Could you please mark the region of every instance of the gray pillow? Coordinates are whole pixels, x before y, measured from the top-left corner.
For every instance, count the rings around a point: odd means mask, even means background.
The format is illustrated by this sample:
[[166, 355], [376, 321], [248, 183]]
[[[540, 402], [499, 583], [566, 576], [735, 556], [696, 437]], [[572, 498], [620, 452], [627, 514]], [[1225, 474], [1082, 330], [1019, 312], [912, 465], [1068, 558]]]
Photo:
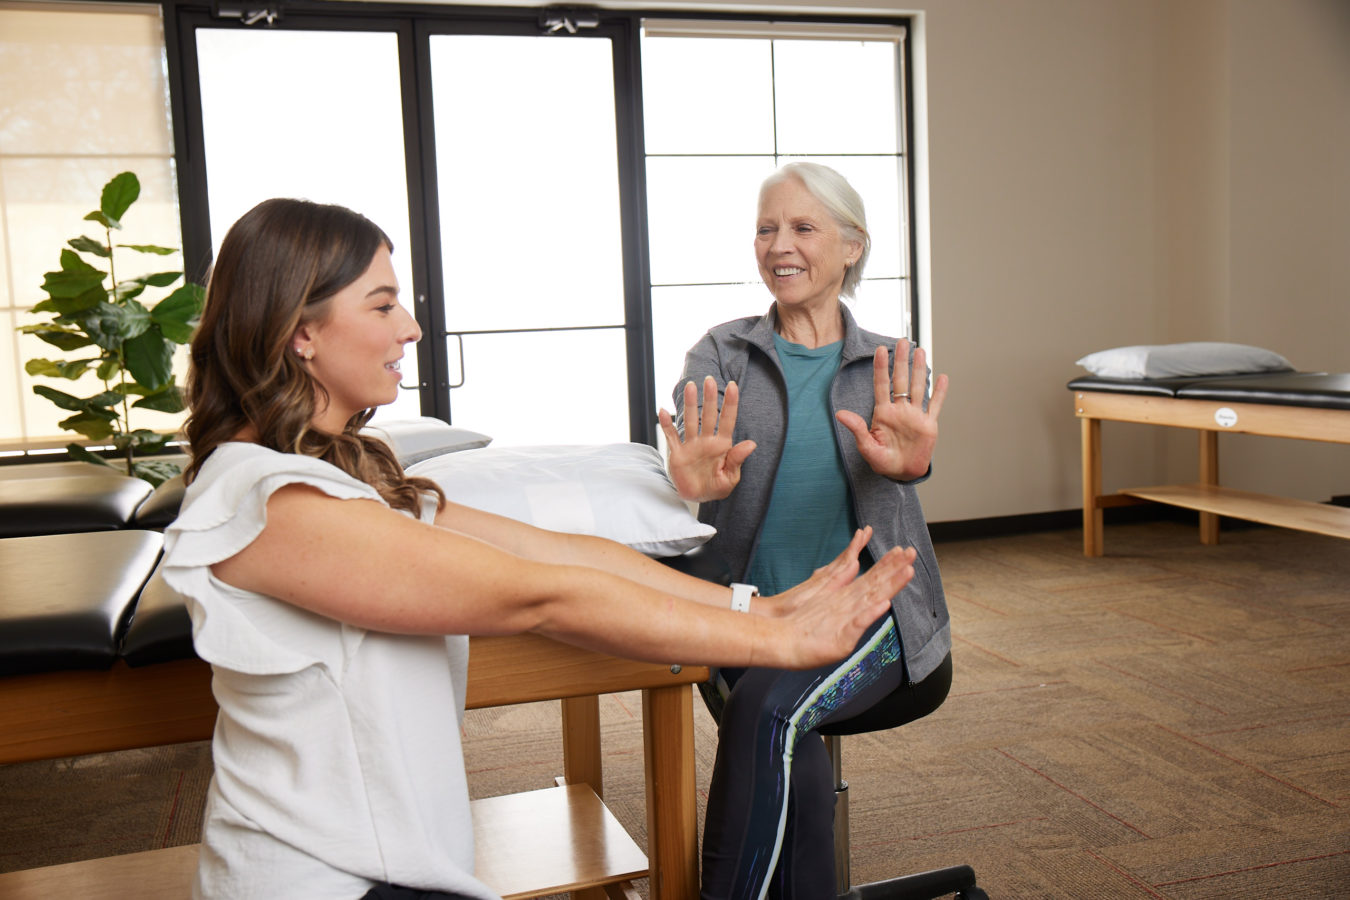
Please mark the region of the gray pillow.
[[1189, 342], [1163, 345], [1141, 345], [1120, 347], [1096, 352], [1081, 358], [1075, 362], [1096, 376], [1132, 380], [1177, 377], [1293, 371], [1294, 367], [1282, 356], [1266, 349], [1240, 344], [1216, 342]]
[[361, 431], [385, 440], [394, 450], [401, 464], [406, 468], [418, 462], [448, 453], [484, 447], [491, 442], [492, 437], [461, 427], [453, 426], [433, 417], [420, 417], [415, 419], [397, 420], [369, 424]]

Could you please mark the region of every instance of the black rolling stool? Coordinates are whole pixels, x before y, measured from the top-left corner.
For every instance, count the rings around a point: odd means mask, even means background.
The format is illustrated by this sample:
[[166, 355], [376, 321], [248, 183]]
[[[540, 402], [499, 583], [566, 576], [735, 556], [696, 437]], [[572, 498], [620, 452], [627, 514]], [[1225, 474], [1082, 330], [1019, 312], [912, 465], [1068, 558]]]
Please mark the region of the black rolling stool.
[[851, 886], [849, 833], [848, 784], [842, 779], [841, 736], [891, 729], [909, 723], [934, 711], [946, 697], [951, 682], [952, 664], [950, 654], [934, 673], [917, 688], [902, 686], [882, 701], [855, 717], [823, 726], [819, 729], [832, 762], [836, 793], [835, 828], [836, 889], [840, 898], [863, 900], [930, 900], [952, 894], [961, 900], [987, 900], [987, 894], [977, 886], [975, 873], [969, 865], [961, 865], [907, 875], [859, 886]]

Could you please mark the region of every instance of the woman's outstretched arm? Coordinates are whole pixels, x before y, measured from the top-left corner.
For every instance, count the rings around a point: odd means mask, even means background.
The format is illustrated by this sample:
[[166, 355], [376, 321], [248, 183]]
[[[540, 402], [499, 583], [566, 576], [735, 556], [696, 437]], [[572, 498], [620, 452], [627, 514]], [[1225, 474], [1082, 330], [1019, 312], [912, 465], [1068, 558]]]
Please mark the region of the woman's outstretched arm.
[[[396, 633], [445, 634], [501, 634], [531, 631], [591, 649], [639, 660], [721, 665], [758, 665], [804, 669], [838, 659], [850, 652], [866, 627], [889, 609], [890, 598], [912, 577], [913, 550], [892, 550], [859, 579], [856, 559], [838, 564], [813, 586], [815, 602], [802, 602], [788, 615], [768, 617], [732, 612], [724, 598], [717, 607], [683, 595], [726, 590], [671, 572], [680, 591], [667, 591], [592, 566], [536, 560], [479, 537], [419, 522], [370, 500], [337, 500], [309, 486], [291, 485], [277, 490], [268, 501], [266, 527], [246, 549], [211, 568], [218, 578], [238, 588], [264, 594], [359, 627]], [[610, 551], [626, 557], [627, 549]]]

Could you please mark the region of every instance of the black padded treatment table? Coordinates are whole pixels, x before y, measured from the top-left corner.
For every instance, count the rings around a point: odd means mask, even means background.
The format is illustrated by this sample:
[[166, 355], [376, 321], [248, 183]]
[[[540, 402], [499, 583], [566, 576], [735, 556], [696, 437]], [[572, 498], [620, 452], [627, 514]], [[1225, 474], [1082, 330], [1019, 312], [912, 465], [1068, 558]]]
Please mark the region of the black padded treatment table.
[[[1350, 374], [1283, 372], [1263, 374], [1132, 380], [1087, 376], [1074, 379], [1066, 385], [1073, 393], [1075, 414], [1081, 421], [1084, 554], [1091, 557], [1103, 555], [1103, 508], [1146, 502], [1158, 502], [1200, 511], [1200, 542], [1217, 544], [1220, 515], [1342, 538], [1350, 539], [1350, 508], [1238, 490], [1218, 484], [1218, 433], [1230, 432], [1350, 444]], [[1196, 483], [1132, 488], [1103, 496], [1101, 480], [1102, 445], [1100, 424], [1106, 420], [1195, 429], [1199, 436], [1199, 477]]]

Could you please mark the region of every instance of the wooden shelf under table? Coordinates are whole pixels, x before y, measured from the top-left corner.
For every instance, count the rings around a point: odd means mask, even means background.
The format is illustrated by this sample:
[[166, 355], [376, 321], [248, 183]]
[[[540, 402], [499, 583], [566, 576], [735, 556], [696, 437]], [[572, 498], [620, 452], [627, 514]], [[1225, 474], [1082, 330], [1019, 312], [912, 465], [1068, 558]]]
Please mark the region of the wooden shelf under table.
[[1120, 493], [1146, 500], [1239, 519], [1350, 540], [1350, 508], [1228, 488], [1200, 483], [1164, 485], [1126, 489]]

